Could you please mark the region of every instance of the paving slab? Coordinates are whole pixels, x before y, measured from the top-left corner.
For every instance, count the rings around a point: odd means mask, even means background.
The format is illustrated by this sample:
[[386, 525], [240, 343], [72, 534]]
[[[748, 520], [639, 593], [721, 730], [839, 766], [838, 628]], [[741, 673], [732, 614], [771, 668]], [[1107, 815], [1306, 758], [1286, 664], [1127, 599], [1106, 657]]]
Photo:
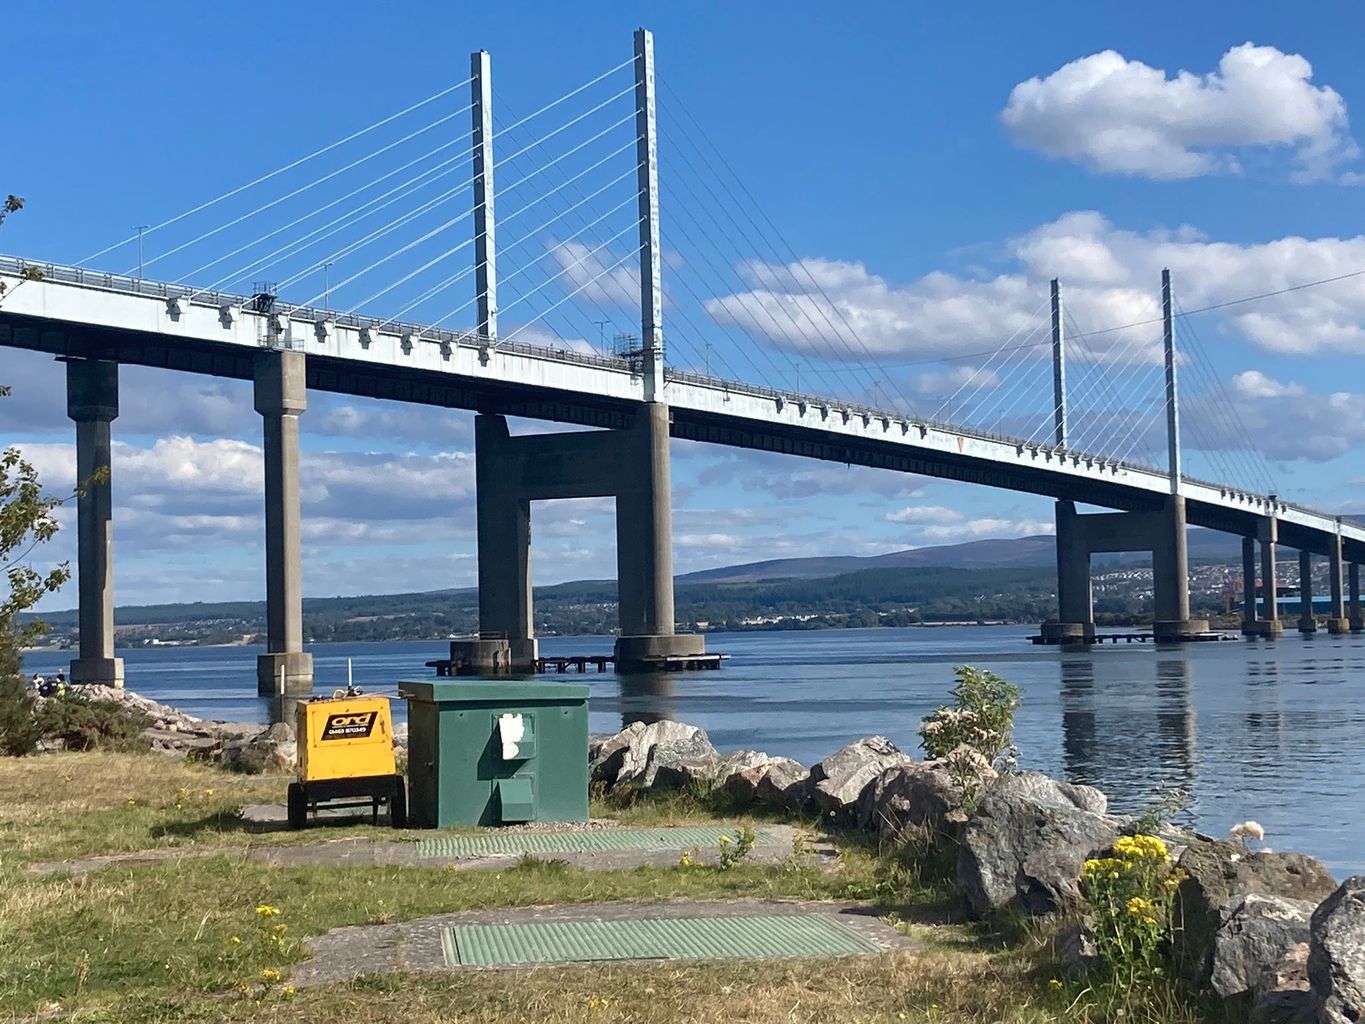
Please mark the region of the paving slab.
[[351, 981], [362, 974], [481, 969], [513, 969], [557, 963], [646, 960], [693, 960], [878, 954], [921, 947], [863, 903], [740, 900], [719, 902], [678, 901], [645, 903], [625, 902], [478, 911], [432, 916], [407, 923], [339, 928], [308, 942], [314, 958], [298, 966], [291, 981], [299, 986]]
[[[714, 865], [720, 861], [720, 835], [733, 835], [736, 826], [682, 826], [651, 829], [629, 829], [602, 822], [574, 829], [541, 827], [491, 830], [481, 834], [401, 833], [405, 838], [377, 839], [369, 836], [339, 837], [308, 841], [301, 832], [299, 842], [266, 845], [166, 847], [136, 852], [30, 864], [28, 871], [38, 874], [80, 874], [116, 866], [137, 866], [216, 856], [243, 856], [274, 866], [392, 866], [462, 870], [505, 870], [527, 857], [556, 861], [585, 870], [627, 870], [642, 866], [668, 867], [677, 865], [685, 852], [692, 863]], [[805, 867], [831, 871], [838, 863], [838, 851], [832, 844], [789, 825], [763, 824], [747, 862], [771, 866], [788, 862], [800, 839]]]

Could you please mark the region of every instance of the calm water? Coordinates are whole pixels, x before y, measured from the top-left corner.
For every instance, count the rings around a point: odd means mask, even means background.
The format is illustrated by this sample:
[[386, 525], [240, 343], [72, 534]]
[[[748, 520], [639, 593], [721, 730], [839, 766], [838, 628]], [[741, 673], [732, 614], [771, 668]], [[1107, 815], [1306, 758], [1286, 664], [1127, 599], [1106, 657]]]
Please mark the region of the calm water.
[[[1016, 732], [1022, 764], [1103, 788], [1118, 811], [1141, 810], [1160, 793], [1179, 786], [1192, 794], [1187, 817], [1213, 835], [1248, 817], [1263, 823], [1272, 847], [1302, 849], [1323, 859], [1339, 877], [1365, 868], [1365, 827], [1359, 796], [1365, 767], [1365, 637], [1287, 636], [1275, 643], [1231, 642], [1156, 650], [1141, 644], [1067, 653], [1026, 643], [1029, 627], [946, 627], [715, 635], [708, 637], [708, 648], [733, 655], [722, 671], [659, 677], [647, 686], [604, 673], [565, 677], [592, 686], [591, 729], [607, 733], [636, 718], [671, 717], [703, 726], [719, 749], [754, 748], [812, 763], [853, 738], [877, 732], [916, 752], [918, 720], [944, 698], [956, 663], [989, 667], [1025, 689]], [[254, 696], [255, 648], [125, 650], [128, 685], [140, 693], [207, 719], [266, 721], [269, 703]], [[446, 642], [314, 645], [317, 690], [345, 684], [347, 658], [352, 659], [356, 681], [370, 692], [393, 692], [397, 680], [432, 678], [422, 662], [446, 655]], [[549, 638], [541, 642], [545, 654], [609, 653], [609, 638]], [[27, 658], [27, 671], [54, 671], [70, 657], [45, 652]]]

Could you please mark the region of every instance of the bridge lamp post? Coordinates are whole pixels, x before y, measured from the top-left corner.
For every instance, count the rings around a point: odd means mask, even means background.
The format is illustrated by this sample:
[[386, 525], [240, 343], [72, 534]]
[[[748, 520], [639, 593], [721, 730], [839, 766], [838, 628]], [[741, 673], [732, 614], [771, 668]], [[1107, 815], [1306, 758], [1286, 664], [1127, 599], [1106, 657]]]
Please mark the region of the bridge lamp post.
[[144, 232], [150, 228], [150, 225], [139, 225], [134, 228], [137, 232], [137, 250], [138, 268], [137, 279], [140, 283], [143, 277], [143, 269], [144, 265], [143, 254], [143, 238]]

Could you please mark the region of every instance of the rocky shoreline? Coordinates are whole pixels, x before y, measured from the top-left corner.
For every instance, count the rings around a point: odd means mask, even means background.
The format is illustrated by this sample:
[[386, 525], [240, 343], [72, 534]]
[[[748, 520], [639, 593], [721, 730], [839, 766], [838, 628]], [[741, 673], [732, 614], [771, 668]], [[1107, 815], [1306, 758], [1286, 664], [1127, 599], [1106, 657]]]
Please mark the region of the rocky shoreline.
[[[1083, 864], [1105, 854], [1120, 837], [1141, 831], [1138, 820], [1109, 813], [1107, 797], [1096, 788], [1059, 781], [1033, 771], [985, 772], [970, 814], [964, 812], [963, 776], [944, 760], [917, 761], [883, 736], [858, 739], [811, 766], [758, 751], [718, 752], [702, 729], [676, 721], [633, 724], [613, 735], [593, 735], [588, 746], [592, 785], [607, 794], [640, 790], [723, 791], [741, 805], [817, 813], [833, 827], [865, 831], [893, 844], [913, 830], [934, 837], [956, 860], [956, 886], [968, 914], [979, 919], [1008, 912], [1069, 922], [1055, 944], [1062, 970], [1081, 972], [1094, 962], [1094, 942], [1081, 915]], [[1304, 854], [1263, 851], [1164, 825], [1157, 830], [1178, 870], [1178, 961], [1188, 981], [1229, 1001], [1254, 1024], [1347, 1024], [1365, 1019], [1365, 874], [1338, 883], [1321, 863]], [[86, 687], [87, 698], [112, 701], [147, 716], [145, 736], [155, 750], [246, 772], [293, 769], [296, 753], [292, 727], [204, 721], [124, 690]], [[395, 739], [406, 747], [406, 728]]]

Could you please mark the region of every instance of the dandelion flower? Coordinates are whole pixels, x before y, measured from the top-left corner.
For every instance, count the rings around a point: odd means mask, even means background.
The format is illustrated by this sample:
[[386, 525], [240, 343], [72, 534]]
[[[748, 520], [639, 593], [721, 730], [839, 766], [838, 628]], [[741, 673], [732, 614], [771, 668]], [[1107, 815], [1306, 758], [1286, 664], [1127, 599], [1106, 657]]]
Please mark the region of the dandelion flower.
[[279, 909], [273, 906], [266, 904], [261, 904], [256, 907], [255, 911], [259, 917], [266, 918], [276, 916], [280, 913]]
[[274, 983], [280, 981], [282, 977], [281, 973], [277, 970], [272, 968], [266, 968], [261, 971], [261, 975], [262, 980], [268, 983]]

